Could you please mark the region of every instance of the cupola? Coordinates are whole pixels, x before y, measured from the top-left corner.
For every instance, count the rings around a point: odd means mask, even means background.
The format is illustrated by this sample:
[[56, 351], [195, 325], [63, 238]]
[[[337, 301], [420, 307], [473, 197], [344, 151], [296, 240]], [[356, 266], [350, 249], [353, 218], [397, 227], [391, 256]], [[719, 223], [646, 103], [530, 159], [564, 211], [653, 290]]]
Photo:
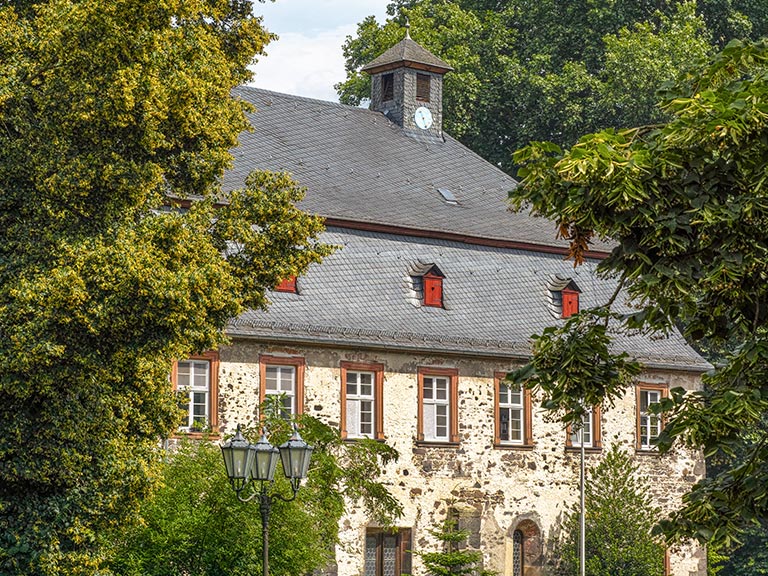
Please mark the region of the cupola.
[[415, 133], [438, 137], [442, 136], [442, 110], [443, 76], [453, 69], [447, 63], [432, 54], [410, 38], [408, 25], [405, 38], [361, 69], [371, 75], [371, 109], [385, 114], [391, 121], [404, 128]]

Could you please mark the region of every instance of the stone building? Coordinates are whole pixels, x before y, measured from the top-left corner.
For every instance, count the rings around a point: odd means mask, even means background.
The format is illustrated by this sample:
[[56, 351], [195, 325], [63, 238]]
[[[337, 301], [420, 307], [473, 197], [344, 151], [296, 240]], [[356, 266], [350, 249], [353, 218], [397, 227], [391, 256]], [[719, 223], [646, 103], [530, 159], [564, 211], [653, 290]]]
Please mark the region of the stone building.
[[[218, 352], [179, 362], [174, 376], [179, 387], [190, 389], [190, 422], [206, 419], [215, 430], [232, 433], [237, 423], [254, 423], [259, 402], [267, 394], [282, 393], [287, 410], [312, 414], [338, 427], [349, 442], [364, 435], [385, 440], [401, 452], [400, 460], [389, 468], [385, 481], [406, 508], [397, 533], [385, 533], [353, 508], [344, 520], [334, 570], [341, 576], [390, 576], [422, 569], [407, 550], [432, 548], [436, 543], [429, 533], [452, 513], [473, 533], [468, 544], [483, 551], [485, 567], [507, 576], [545, 574], [548, 540], [556, 535], [562, 515], [578, 498], [579, 441], [556, 423], [546, 422], [531, 393], [508, 388], [502, 376], [528, 358], [530, 336], [582, 308], [606, 302], [615, 286], [594, 276], [595, 265], [610, 247], [596, 244], [586, 264], [574, 269], [552, 222], [507, 210], [506, 198], [515, 181], [442, 132], [442, 82], [450, 67], [407, 37], [364, 69], [373, 77], [371, 110], [248, 88], [237, 89], [236, 96], [254, 104], [253, 132], [242, 135], [233, 169], [225, 176], [224, 189], [236, 188], [253, 168], [288, 171], [308, 190], [302, 208], [327, 218], [324, 240], [340, 249], [302, 277], [287, 280], [272, 293], [270, 310], [249, 312], [233, 321], [227, 331], [233, 342]], [[652, 480], [654, 503], [669, 510], [705, 471], [701, 454], [680, 451], [660, 457], [649, 443], [660, 425], [646, 410], [676, 385], [695, 390], [707, 365], [677, 334], [665, 338], [627, 337], [619, 344], [643, 362], [646, 370], [615, 408], [593, 411], [583, 434], [588, 466], [599, 460], [603, 448], [617, 442], [633, 453], [642, 473]], [[676, 576], [705, 575], [703, 551], [692, 547], [670, 551], [670, 573]]]

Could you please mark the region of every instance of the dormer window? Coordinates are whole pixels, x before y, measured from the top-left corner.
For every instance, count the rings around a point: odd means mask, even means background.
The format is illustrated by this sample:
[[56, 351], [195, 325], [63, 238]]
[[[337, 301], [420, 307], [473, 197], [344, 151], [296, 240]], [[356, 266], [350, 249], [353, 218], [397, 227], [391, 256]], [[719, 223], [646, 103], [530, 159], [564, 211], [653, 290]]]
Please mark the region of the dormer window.
[[275, 288], [275, 291], [280, 292], [297, 293], [296, 276], [291, 276], [281, 281]]
[[423, 102], [430, 102], [430, 85], [431, 77], [427, 74], [417, 73], [416, 78], [416, 99]]
[[422, 264], [420, 263], [413, 267], [410, 274], [413, 280], [414, 289], [419, 293], [421, 304], [423, 306], [443, 308], [444, 307], [443, 290], [443, 280], [445, 276], [435, 264]]
[[550, 311], [554, 317], [565, 319], [570, 317], [578, 313], [580, 308], [579, 300], [581, 291], [574, 281], [570, 278], [553, 275], [548, 283], [549, 307]]
[[423, 276], [424, 298], [423, 302], [425, 306], [439, 307], [443, 307], [443, 277], [431, 272]]
[[562, 318], [567, 318], [579, 312], [579, 292], [570, 288], [566, 288], [561, 291], [562, 305]]
[[382, 101], [390, 101], [394, 99], [394, 74], [392, 73], [382, 74], [381, 81], [381, 89]]

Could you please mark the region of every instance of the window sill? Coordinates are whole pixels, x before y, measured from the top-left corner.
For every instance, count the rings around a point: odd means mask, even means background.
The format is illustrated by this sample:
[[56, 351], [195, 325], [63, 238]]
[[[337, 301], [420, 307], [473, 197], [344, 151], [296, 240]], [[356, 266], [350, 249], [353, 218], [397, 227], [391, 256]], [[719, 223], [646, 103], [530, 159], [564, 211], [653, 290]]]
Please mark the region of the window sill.
[[[602, 452], [602, 446], [594, 446], [590, 447], [584, 447], [584, 452], [593, 454]], [[581, 446], [569, 446], [564, 447], [567, 453], [581, 453]]]
[[658, 449], [654, 448], [636, 448], [636, 454], [639, 455], [656, 456], [660, 456]]
[[454, 449], [460, 446], [460, 442], [451, 442], [429, 441], [416, 441], [415, 444], [417, 447], [434, 448], [449, 448]]
[[510, 450], [531, 451], [536, 447], [534, 444], [508, 444], [498, 443], [494, 445], [494, 449], [506, 450]]
[[346, 443], [356, 443], [362, 440], [372, 440], [381, 443], [385, 443], [387, 438], [381, 438], [359, 437], [342, 437], [342, 441]]
[[195, 432], [176, 431], [170, 437], [179, 439], [181, 438], [198, 439], [210, 439], [217, 440], [221, 438], [221, 434], [218, 432]]

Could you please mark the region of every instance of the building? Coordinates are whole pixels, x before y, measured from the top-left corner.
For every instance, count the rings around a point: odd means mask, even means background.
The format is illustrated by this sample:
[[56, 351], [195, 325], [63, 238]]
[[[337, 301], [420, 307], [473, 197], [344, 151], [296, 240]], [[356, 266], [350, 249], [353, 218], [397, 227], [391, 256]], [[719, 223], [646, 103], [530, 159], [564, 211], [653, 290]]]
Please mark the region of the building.
[[[428, 531], [454, 513], [472, 533], [468, 544], [483, 550], [485, 567], [508, 576], [545, 574], [548, 539], [555, 534], [562, 515], [578, 497], [579, 439], [543, 417], [532, 394], [508, 388], [501, 379], [529, 356], [529, 337], [580, 309], [606, 302], [615, 286], [594, 276], [596, 264], [610, 247], [597, 244], [587, 263], [575, 269], [564, 258], [568, 247], [556, 238], [552, 222], [507, 210], [506, 198], [515, 181], [442, 132], [442, 81], [450, 67], [407, 37], [365, 68], [372, 77], [371, 110], [246, 88], [237, 89], [236, 96], [255, 104], [254, 132], [243, 135], [223, 188], [235, 188], [252, 169], [286, 170], [308, 189], [303, 209], [326, 217], [325, 241], [341, 248], [301, 278], [287, 280], [272, 293], [270, 310], [248, 312], [229, 325], [230, 347], [177, 364], [177, 385], [190, 389], [190, 427], [198, 419], [207, 420], [214, 429], [231, 432], [238, 423], [255, 422], [259, 402], [267, 394], [282, 393], [287, 411], [309, 413], [337, 426], [350, 441], [362, 436], [384, 439], [400, 451], [400, 461], [388, 471], [387, 483], [406, 508], [399, 533], [384, 533], [354, 509], [345, 520], [334, 570], [341, 576], [420, 573], [417, 559], [410, 567], [409, 548], [426, 550], [435, 543]], [[619, 344], [643, 361], [646, 370], [615, 408], [593, 411], [583, 438], [589, 466], [598, 460], [604, 447], [616, 441], [634, 452], [640, 468], [652, 481], [656, 505], [670, 509], [705, 470], [702, 455], [680, 451], [660, 458], [649, 442], [661, 425], [646, 409], [676, 385], [695, 390], [707, 365], [677, 334], [667, 338], [627, 337]], [[703, 550], [686, 546], [670, 553], [670, 573], [676, 576], [703, 575], [706, 571]]]

